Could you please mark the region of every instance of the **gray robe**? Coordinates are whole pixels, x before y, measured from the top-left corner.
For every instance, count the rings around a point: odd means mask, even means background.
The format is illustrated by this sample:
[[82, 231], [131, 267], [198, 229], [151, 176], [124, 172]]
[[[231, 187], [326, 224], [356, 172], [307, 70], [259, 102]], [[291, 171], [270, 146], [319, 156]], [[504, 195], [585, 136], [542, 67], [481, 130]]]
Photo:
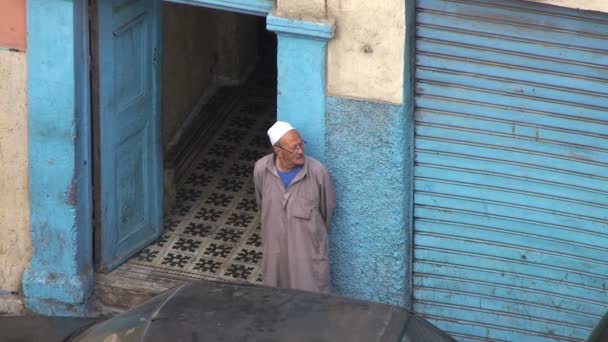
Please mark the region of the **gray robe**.
[[293, 180], [289, 187], [286, 189], [276, 170], [274, 156], [270, 154], [257, 161], [254, 170], [254, 181], [256, 198], [261, 217], [263, 253], [262, 270], [262, 278], [265, 285], [327, 293], [331, 291], [328, 252], [328, 230], [336, 203], [334, 189], [329, 175], [325, 167], [319, 161], [307, 156], [303, 167]]

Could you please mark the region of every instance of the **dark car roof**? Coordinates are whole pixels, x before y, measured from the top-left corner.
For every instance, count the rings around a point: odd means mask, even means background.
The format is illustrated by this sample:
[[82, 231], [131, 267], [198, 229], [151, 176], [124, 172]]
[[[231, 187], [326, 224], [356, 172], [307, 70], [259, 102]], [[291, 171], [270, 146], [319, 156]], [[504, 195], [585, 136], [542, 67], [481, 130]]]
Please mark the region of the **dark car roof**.
[[[271, 342], [337, 342], [341, 341], [356, 342], [450, 342], [454, 340], [431, 324], [401, 308], [343, 297], [259, 286], [205, 281], [181, 285], [165, 292], [119, 315], [93, 325], [72, 336], [69, 341], [92, 342], [119, 341], [123, 342], [208, 341]], [[60, 341], [83, 326], [91, 323], [92, 319], [33, 317], [17, 317], [13, 322], [4, 318], [0, 319], [0, 341], [20, 342], [25, 341]]]
[[167, 301], [150, 324], [145, 334], [146, 341], [165, 341], [174, 340], [195, 341], [311, 341], [319, 342], [328, 341], [399, 341], [410, 315], [407, 311], [392, 306], [355, 300], [336, 296], [326, 296], [300, 291], [288, 291], [256, 286], [241, 286], [233, 284], [218, 285], [217, 283], [191, 283], [184, 286]]
[[0, 341], [5, 342], [21, 342], [44, 341], [63, 341], [76, 331], [97, 321], [95, 318], [76, 318], [54, 317], [32, 316], [20, 317], [16, 316], [14, 317], [4, 317], [0, 318]]

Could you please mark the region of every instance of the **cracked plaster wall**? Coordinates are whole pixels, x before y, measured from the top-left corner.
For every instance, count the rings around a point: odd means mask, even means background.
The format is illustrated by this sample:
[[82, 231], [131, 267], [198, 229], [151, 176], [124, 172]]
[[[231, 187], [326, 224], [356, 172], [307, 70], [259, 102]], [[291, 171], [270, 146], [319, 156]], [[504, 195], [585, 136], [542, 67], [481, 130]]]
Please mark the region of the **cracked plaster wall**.
[[0, 242], [0, 289], [10, 291], [20, 291], [22, 273], [28, 265], [31, 257], [31, 246], [29, 224], [28, 168], [28, 151], [26, 69], [26, 54], [22, 52], [15, 52], [0, 49], [0, 198], [0, 231], [2, 235]]

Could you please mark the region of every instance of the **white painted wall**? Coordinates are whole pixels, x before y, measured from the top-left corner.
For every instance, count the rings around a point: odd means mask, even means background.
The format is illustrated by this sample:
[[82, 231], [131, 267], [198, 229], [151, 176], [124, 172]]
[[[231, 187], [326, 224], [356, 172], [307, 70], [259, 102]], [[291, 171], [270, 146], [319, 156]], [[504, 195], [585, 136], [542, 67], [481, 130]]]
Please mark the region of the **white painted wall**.
[[336, 20], [336, 31], [335, 38], [330, 41], [328, 49], [328, 95], [374, 100], [399, 104], [402, 103], [405, 32], [405, 4], [403, 0], [388, 0], [378, 1], [356, 0], [327, 0], [328, 16]]
[[276, 14], [280, 16], [294, 18], [303, 19], [307, 18], [314, 19], [321, 19], [326, 18], [327, 13], [326, 10], [326, 0], [308, 0], [304, 1], [300, 0], [277, 0], [277, 10]]

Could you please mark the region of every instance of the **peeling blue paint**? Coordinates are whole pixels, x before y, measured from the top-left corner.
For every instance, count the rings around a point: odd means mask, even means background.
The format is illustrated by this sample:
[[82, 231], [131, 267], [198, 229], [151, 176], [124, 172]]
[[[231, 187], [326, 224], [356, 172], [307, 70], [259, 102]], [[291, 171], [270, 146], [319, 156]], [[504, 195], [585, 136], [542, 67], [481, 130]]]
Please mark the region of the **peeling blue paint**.
[[334, 289], [340, 294], [403, 306], [409, 306], [409, 263], [411, 216], [411, 177], [412, 121], [404, 114], [404, 106], [333, 97], [327, 97], [327, 121], [326, 164], [333, 178], [338, 198], [338, 204], [331, 231], [331, 255]]
[[93, 288], [90, 162], [90, 132], [88, 90], [88, 7], [86, 0], [31, 0], [27, 2], [28, 24], [28, 59], [29, 153], [31, 228], [33, 251], [31, 262], [23, 277], [23, 288], [27, 307], [35, 313], [60, 316], [79, 316], [87, 314], [89, 297]]
[[290, 19], [269, 15], [267, 19], [267, 29], [276, 32], [278, 41], [277, 54], [278, 85], [277, 104], [277, 116], [279, 120], [288, 121], [298, 129], [307, 142], [307, 153], [319, 160], [323, 161], [325, 157], [325, 101], [326, 79], [326, 54], [327, 40], [333, 36], [333, 24], [329, 22], [312, 22]]

